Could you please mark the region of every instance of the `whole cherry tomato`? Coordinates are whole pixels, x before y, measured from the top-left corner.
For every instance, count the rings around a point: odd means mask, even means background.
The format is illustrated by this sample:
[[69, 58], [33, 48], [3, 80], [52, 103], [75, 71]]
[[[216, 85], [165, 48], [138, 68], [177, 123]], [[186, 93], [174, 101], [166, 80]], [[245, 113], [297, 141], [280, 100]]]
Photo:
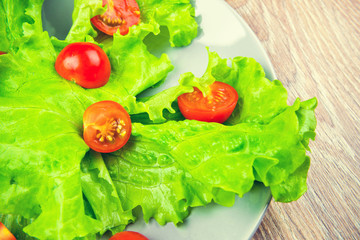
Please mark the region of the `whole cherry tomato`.
[[55, 64], [55, 68], [59, 75], [68, 80], [76, 82], [79, 85], [85, 88], [97, 88], [105, 85], [108, 81], [110, 76], [111, 70], [110, 62], [105, 52], [98, 46], [92, 43], [79, 42], [70, 44], [63, 49], [59, 54], [56, 60]]

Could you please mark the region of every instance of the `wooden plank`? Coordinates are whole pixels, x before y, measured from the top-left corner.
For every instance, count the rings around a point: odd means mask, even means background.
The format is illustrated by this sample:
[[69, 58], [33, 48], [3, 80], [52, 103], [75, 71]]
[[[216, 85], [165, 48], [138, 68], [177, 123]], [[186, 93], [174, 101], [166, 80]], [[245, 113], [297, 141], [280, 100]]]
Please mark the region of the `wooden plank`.
[[270, 57], [278, 77], [288, 90], [290, 104], [298, 97], [304, 100], [316, 96], [320, 102], [316, 112], [318, 123], [316, 141], [309, 144], [312, 150], [309, 154], [312, 160], [308, 178], [308, 192], [298, 200], [288, 204], [272, 202], [258, 230], [253, 239], [360, 239], [360, 127], [360, 1], [352, 0], [328, 0], [324, 1], [308, 0], [297, 1], [289, 0], [274, 1], [270, 0], [258, 1], [236, 0], [226, 0], [245, 20], [257, 35]]

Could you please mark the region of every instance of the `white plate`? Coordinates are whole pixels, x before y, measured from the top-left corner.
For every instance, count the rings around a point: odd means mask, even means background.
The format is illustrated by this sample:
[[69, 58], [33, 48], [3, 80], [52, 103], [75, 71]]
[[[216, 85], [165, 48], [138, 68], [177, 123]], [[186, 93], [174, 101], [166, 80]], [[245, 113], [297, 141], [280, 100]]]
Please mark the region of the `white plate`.
[[[149, 95], [177, 84], [180, 74], [187, 72], [192, 72], [197, 76], [202, 76], [206, 68], [208, 61], [206, 46], [212, 51], [217, 51], [222, 58], [229, 58], [239, 56], [253, 57], [263, 66], [269, 79], [275, 79], [274, 70], [264, 50], [255, 35], [240, 16], [223, 0], [196, 0], [195, 6], [196, 10], [196, 17], [200, 25], [199, 35], [189, 46], [181, 48], [171, 48], [168, 43], [159, 39], [160, 47], [151, 50], [153, 54], [158, 55], [162, 53], [167, 53], [175, 67], [161, 87], [145, 92]], [[242, 198], [237, 197], [233, 207], [224, 207], [214, 204], [199, 208], [194, 208], [189, 216], [182, 225], [176, 227], [171, 223], [160, 227], [153, 218], [147, 225], [141, 218], [134, 224], [129, 225], [127, 230], [138, 231], [152, 240], [231, 240], [250, 239], [257, 229], [271, 199], [270, 190], [257, 182], [251, 191]], [[51, 34], [63, 39], [71, 25], [70, 17], [73, 4], [70, 0], [63, 1], [47, 0], [44, 4], [44, 28]]]

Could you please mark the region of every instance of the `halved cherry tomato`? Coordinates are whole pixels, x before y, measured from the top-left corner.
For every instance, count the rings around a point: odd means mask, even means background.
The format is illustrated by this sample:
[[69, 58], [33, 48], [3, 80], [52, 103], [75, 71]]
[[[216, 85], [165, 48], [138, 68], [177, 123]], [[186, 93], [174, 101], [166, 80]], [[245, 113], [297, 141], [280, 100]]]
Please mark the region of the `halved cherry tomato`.
[[121, 35], [126, 35], [129, 31], [130, 26], [138, 24], [140, 21], [140, 12], [138, 4], [135, 0], [103, 0], [102, 3], [103, 6], [107, 5], [107, 10], [104, 14], [93, 17], [91, 21], [96, 28], [108, 35], [113, 35], [119, 29]]
[[79, 85], [85, 88], [97, 88], [105, 85], [108, 81], [110, 76], [111, 70], [110, 62], [105, 52], [98, 46], [92, 43], [79, 42], [70, 44], [63, 49], [59, 54], [56, 60], [55, 64], [55, 68], [59, 75], [68, 80], [76, 82]]
[[4, 224], [0, 222], [0, 239], [3, 240], [16, 240], [16, 239], [12, 233], [6, 228]]
[[112, 101], [100, 101], [89, 106], [86, 110], [83, 116], [84, 133], [83, 134], [84, 140], [89, 147], [94, 150], [98, 152], [106, 153], [113, 152], [119, 149], [125, 145], [129, 139], [131, 134], [131, 120], [129, 115], [123, 107], [119, 103]]
[[112, 236], [109, 240], [149, 240], [145, 236], [137, 232], [129, 231], [125, 231], [116, 234]]
[[0, 51], [0, 55], [7, 54], [6, 52]]
[[238, 99], [238, 95], [235, 89], [231, 86], [225, 83], [215, 81], [210, 87], [210, 93], [204, 97], [202, 93], [199, 89], [195, 87], [193, 92], [183, 94], [178, 97], [178, 102], [179, 108], [181, 112], [185, 118], [195, 120], [209, 122], [215, 122], [222, 123], [226, 121], [230, 116], [234, 109], [237, 103]]

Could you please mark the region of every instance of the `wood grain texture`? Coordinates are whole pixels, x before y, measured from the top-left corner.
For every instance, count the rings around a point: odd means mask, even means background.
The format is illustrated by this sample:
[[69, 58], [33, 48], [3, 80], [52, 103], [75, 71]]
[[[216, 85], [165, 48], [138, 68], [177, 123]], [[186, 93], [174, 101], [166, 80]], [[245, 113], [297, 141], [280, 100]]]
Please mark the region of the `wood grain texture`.
[[298, 97], [304, 100], [316, 96], [320, 102], [316, 111], [318, 121], [316, 141], [309, 144], [312, 150], [309, 154], [312, 160], [308, 176], [308, 192], [297, 201], [288, 204], [272, 202], [258, 230], [253, 239], [360, 239], [360, 108], [360, 0], [328, 0], [324, 1], [310, 0], [295, 1], [291, 0], [281, 0], [277, 1], [269, 0], [260, 1], [240, 0], [226, 0], [241, 15], [259, 38], [273, 63], [277, 76], [288, 90], [290, 104]]

